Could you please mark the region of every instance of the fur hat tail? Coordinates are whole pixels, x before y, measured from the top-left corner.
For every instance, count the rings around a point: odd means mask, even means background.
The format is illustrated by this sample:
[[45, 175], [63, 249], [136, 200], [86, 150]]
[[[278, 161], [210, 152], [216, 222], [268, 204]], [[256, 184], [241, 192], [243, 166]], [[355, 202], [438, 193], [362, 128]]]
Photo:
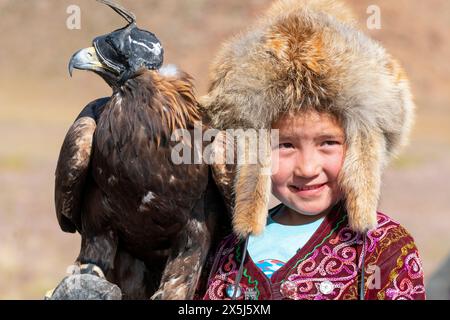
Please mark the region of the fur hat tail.
[[[260, 130], [256, 136], [257, 140], [257, 148], [254, 144], [252, 149], [246, 140], [243, 145], [237, 144], [244, 147], [239, 148], [243, 155], [238, 162], [235, 180], [235, 205], [233, 217], [233, 224], [235, 233], [244, 239], [248, 234], [259, 235], [264, 229], [267, 221], [268, 207], [271, 191], [271, 154], [270, 135], [268, 131]], [[244, 138], [241, 136], [237, 140]]]
[[372, 133], [366, 137], [359, 136], [352, 137], [352, 141], [348, 143], [344, 164], [339, 176], [339, 184], [345, 196], [345, 202], [350, 226], [352, 230], [364, 233], [376, 227], [377, 223], [377, 209], [380, 192], [382, 166], [384, 157], [383, 150], [385, 150], [383, 137], [376, 133]]

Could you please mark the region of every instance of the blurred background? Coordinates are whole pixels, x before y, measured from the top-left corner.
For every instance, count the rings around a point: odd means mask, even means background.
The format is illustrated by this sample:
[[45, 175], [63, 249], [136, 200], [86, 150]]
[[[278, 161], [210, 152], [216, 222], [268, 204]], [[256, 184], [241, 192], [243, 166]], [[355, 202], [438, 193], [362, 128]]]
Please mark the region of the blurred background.
[[[92, 0], [0, 0], [0, 269], [0, 299], [40, 299], [65, 276], [66, 269], [76, 259], [80, 244], [80, 236], [61, 232], [57, 223], [53, 201], [54, 171], [60, 148], [67, 130], [83, 107], [95, 98], [111, 95], [110, 89], [98, 76], [87, 72], [76, 72], [71, 80], [66, 68], [70, 57], [76, 50], [89, 46], [94, 37], [124, 26], [124, 21], [110, 9]], [[450, 299], [450, 260], [450, 62], [450, 0], [347, 0], [358, 18], [362, 30], [379, 41], [402, 62], [411, 80], [418, 108], [417, 119], [410, 146], [385, 174], [380, 208], [406, 227], [415, 238], [423, 260], [428, 296], [435, 299]], [[194, 76], [198, 94], [206, 93], [208, 78], [208, 67], [223, 40], [243, 29], [270, 4], [271, 0], [120, 0], [122, 4], [136, 14], [139, 26], [157, 34], [165, 48], [167, 63], [174, 63]], [[381, 30], [367, 29], [367, 7], [377, 5], [381, 11]], [[70, 5], [78, 5], [81, 14], [80, 29], [69, 30], [66, 23], [73, 11], [67, 12]]]

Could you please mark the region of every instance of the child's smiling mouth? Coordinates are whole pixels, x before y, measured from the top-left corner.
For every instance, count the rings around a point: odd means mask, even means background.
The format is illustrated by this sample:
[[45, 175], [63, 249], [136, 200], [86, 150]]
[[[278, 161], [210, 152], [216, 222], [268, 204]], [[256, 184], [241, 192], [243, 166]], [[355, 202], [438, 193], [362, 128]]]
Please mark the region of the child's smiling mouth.
[[289, 185], [288, 187], [293, 193], [304, 196], [311, 196], [319, 194], [324, 188], [325, 187], [327, 183], [322, 183], [324, 184], [306, 185], [301, 187], [293, 185]]

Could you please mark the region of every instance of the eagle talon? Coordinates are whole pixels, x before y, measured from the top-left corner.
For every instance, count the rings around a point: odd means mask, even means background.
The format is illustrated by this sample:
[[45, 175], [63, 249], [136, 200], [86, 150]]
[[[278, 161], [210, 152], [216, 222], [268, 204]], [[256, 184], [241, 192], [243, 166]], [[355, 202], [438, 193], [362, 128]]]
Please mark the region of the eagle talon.
[[94, 264], [84, 264], [80, 266], [80, 274], [89, 274], [100, 277], [100, 278], [105, 279], [105, 276], [101, 268]]
[[151, 298], [150, 300], [163, 300], [163, 292], [161, 291], [157, 291]]

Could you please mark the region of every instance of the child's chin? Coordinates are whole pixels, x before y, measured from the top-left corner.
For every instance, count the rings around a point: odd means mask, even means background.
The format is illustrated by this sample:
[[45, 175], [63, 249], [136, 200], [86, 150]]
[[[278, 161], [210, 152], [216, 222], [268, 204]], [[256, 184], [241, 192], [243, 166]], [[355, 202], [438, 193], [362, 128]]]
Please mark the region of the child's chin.
[[293, 209], [301, 214], [308, 216], [314, 216], [322, 214], [322, 213], [328, 209], [329, 209], [330, 206], [322, 205], [310, 206], [306, 206], [302, 205], [304, 206], [295, 206]]

